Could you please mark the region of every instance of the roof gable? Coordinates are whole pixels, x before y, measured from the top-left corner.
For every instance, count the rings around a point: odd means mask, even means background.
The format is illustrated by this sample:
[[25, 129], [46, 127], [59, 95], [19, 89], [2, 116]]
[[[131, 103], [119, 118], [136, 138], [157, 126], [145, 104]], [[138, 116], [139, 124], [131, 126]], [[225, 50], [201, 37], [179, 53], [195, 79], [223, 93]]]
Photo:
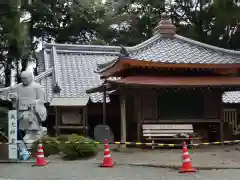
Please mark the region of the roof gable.
[[156, 35], [152, 40], [145, 45], [137, 46], [129, 49], [131, 53], [130, 57], [134, 59], [154, 61], [158, 62], [177, 63], [196, 63], [217, 64], [240, 63], [240, 51], [234, 51], [216, 47], [195, 41], [189, 39], [175, 34], [174, 38], [167, 38], [160, 35]]
[[[51, 86], [57, 83], [61, 87], [60, 97], [87, 97], [86, 90], [97, 86], [101, 85], [102, 81], [99, 74], [95, 73], [99, 64], [101, 64], [101, 69], [108, 68], [115, 64], [120, 54], [120, 46], [85, 45], [56, 44], [45, 44], [43, 52], [44, 60], [40, 66], [45, 67], [44, 69], [53, 68], [53, 83], [47, 86]], [[160, 34], [157, 34], [150, 39], [132, 47], [126, 47], [127, 51], [129, 52], [130, 58], [150, 61], [172, 63], [193, 63], [216, 64], [231, 64], [240, 62], [240, 52], [225, 49], [212, 46], [189, 39], [175, 34], [173, 37], [165, 37]], [[90, 99], [94, 102], [102, 102], [102, 93], [95, 93], [90, 95]]]
[[[58, 97], [68, 97], [66, 98], [75, 97], [82, 98], [89, 96], [86, 92], [86, 90], [95, 86], [99, 86], [102, 82], [99, 75], [95, 71], [97, 68], [97, 64], [105, 63], [113, 60], [117, 58], [119, 53], [120, 47], [114, 46], [103, 46], [81, 45], [55, 44], [46, 44], [44, 49], [45, 53], [51, 54], [45, 57], [45, 62], [42, 63], [42, 67], [45, 64], [52, 64], [53, 69], [53, 83], [48, 86], [52, 86], [58, 84], [61, 90], [59, 95], [52, 95]], [[90, 98], [94, 102], [102, 102], [102, 93], [95, 93], [90, 95]]]

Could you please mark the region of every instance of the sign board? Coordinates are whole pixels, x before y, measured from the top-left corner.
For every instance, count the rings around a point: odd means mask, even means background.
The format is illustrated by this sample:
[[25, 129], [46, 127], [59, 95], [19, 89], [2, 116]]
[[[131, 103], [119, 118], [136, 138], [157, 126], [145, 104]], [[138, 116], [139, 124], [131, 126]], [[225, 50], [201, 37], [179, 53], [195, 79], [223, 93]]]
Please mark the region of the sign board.
[[18, 155], [17, 142], [17, 110], [9, 110], [8, 113], [8, 143], [9, 143], [8, 147], [9, 155], [9, 159], [16, 160], [18, 159]]
[[64, 125], [66, 125], [73, 124], [71, 125], [75, 124], [79, 125], [82, 124], [82, 114], [79, 112], [63, 112], [62, 115], [62, 124]]

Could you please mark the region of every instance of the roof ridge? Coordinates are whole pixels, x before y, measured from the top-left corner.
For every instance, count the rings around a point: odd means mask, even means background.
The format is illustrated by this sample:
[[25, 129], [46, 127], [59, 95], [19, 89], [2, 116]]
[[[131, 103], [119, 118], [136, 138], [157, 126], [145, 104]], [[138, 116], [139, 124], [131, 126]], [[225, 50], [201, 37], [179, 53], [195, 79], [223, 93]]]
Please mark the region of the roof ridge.
[[120, 52], [121, 47], [120, 46], [116, 46], [100, 45], [89, 45], [73, 44], [65, 44], [51, 43], [47, 43], [45, 44], [44, 44], [43, 48], [47, 49], [51, 49], [54, 45], [56, 48], [56, 50], [66, 50], [83, 51], [95, 51], [112, 52]]
[[48, 69], [38, 75], [34, 77], [34, 80], [37, 81], [42, 79], [51, 74], [53, 70], [53, 68], [52, 67]]
[[[236, 55], [240, 55], [240, 51], [231, 50], [215, 46], [208, 44], [195, 40], [189, 38], [176, 34], [175, 33], [175, 38], [182, 40], [189, 43], [204, 47], [212, 50], [224, 52], [224, 53], [228, 53]], [[141, 49], [146, 47], [152, 43], [153, 43], [164, 37], [160, 34], [156, 34], [151, 38], [137, 45], [131, 47], [127, 47], [127, 48], [130, 52], [133, 51], [137, 51]]]
[[[51, 49], [53, 45], [54, 46], [56, 47], [56, 50], [70, 50], [87, 51], [93, 51], [91, 50], [99, 51], [110, 52], [114, 51], [116, 52], [120, 52], [121, 46], [117, 46], [101, 45], [90, 45], [72, 44], [71, 44], [53, 43], [48, 43], [44, 44], [43, 48]], [[161, 35], [157, 34], [155, 35], [149, 39], [142, 42], [134, 46], [124, 46], [127, 50], [132, 51], [136, 51], [147, 46], [152, 43], [159, 39], [160, 36], [161, 38]]]
[[[56, 50], [66, 50], [85, 51], [93, 51], [93, 50], [97, 52], [101, 51], [104, 52], [120, 52], [121, 46], [98, 45], [91, 45], [71, 44], [51, 43], [46, 43], [45, 45], [44, 43], [44, 48], [50, 49], [53, 46], [57, 47], [56, 48]], [[186, 42], [190, 43], [207, 48], [209, 49], [237, 55], [240, 55], [240, 51], [231, 50], [223, 48], [218, 47], [204, 43], [176, 34], [175, 33], [175, 38], [182, 40]], [[123, 46], [130, 52], [134, 52], [146, 47], [152, 43], [153, 43], [164, 37], [160, 34], [157, 34], [146, 40], [134, 46]]]
[[200, 46], [210, 49], [223, 52], [226, 53], [234, 54], [236, 55], [240, 55], [240, 51], [231, 50], [215, 46], [208, 44], [198, 41], [176, 34], [174, 37], [181, 40], [194, 44]]
[[160, 34], [157, 34], [153, 36], [147, 40], [144, 41], [134, 46], [128, 47], [126, 47], [128, 51], [129, 49], [130, 53], [132, 51], [137, 51], [142, 48], [144, 48], [151, 44], [152, 43], [153, 43], [158, 40], [162, 37]]

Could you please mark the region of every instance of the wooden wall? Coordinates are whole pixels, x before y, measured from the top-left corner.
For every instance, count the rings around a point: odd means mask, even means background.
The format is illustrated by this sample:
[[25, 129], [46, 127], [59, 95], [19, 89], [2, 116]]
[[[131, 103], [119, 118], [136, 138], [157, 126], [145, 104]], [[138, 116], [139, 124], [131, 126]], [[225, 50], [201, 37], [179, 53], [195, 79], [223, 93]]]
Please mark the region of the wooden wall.
[[216, 119], [220, 118], [222, 107], [222, 94], [218, 92], [205, 92], [204, 95], [204, 118], [209, 119]]
[[[158, 104], [165, 105], [161, 103], [161, 97], [166, 95], [167, 92], [147, 91], [143, 92], [140, 91], [133, 94], [131, 93], [127, 95], [126, 105], [127, 123], [127, 140], [132, 141], [141, 141], [141, 123], [160, 123], [164, 121], [169, 121], [173, 123], [179, 118], [168, 117], [164, 117], [164, 119], [159, 116], [159, 111], [160, 105]], [[201, 99], [202, 110], [202, 114], [196, 118], [186, 116], [185, 118], [181, 117], [180, 119], [186, 122], [192, 123], [196, 121], [198, 122], [194, 124], [194, 128], [203, 135], [203, 138], [207, 140], [209, 139], [209, 124], [216, 124], [219, 126], [220, 117], [222, 108], [221, 97], [221, 92], [202, 92], [200, 99]], [[180, 102], [177, 103], [181, 103], [187, 103], [184, 101]], [[190, 106], [198, 106], [194, 104]], [[170, 109], [174, 113], [174, 109]]]
[[[153, 120], [159, 123], [163, 120], [167, 120], [172, 119], [167, 117], [162, 118], [159, 114], [160, 104], [161, 106], [165, 105], [160, 103], [163, 96], [164, 98], [168, 92], [164, 91], [153, 91], [149, 90], [145, 91], [141, 90], [141, 91], [126, 93], [126, 106], [127, 128], [127, 141], [139, 141], [141, 134], [141, 123], [147, 120]], [[222, 106], [221, 99], [221, 93], [215, 92], [203, 92], [203, 104], [204, 112], [202, 117], [197, 118], [203, 121], [207, 121], [210, 119], [219, 119]], [[111, 103], [107, 103], [107, 123], [113, 131], [115, 136], [115, 140], [120, 140], [120, 103], [117, 95], [111, 99]], [[93, 137], [93, 130], [95, 126], [102, 123], [103, 114], [102, 103], [89, 103], [86, 108], [86, 121], [89, 128], [89, 135]], [[53, 107], [48, 107], [48, 112], [51, 116], [55, 116], [55, 111]], [[74, 111], [71, 106], [70, 108], [61, 108], [61, 111], [67, 112]], [[184, 101], [182, 102], [176, 102], [180, 104], [183, 103], [187, 103]], [[185, 119], [192, 119], [186, 116]], [[174, 108], [170, 110], [174, 113]], [[171, 103], [176, 103], [173, 100]], [[172, 118], [174, 123], [175, 118]]]
[[[221, 110], [222, 106], [221, 99], [221, 93], [213, 92], [202, 93], [202, 94], [199, 93], [195, 95], [192, 92], [192, 98], [196, 97], [196, 99], [197, 100], [192, 102], [189, 106], [196, 106], [195, 108], [199, 109], [202, 108], [201, 112], [196, 115], [196, 117], [190, 113], [185, 115], [181, 115], [181, 117], [173, 116], [169, 117], [163, 116], [161, 116], [161, 107], [165, 106], [166, 100], [166, 98], [162, 101], [162, 97], [166, 97], [167, 96], [167, 92], [155, 92], [147, 91], [142, 93], [134, 94], [134, 96], [128, 96], [127, 105], [128, 109], [127, 118], [134, 119], [139, 119], [138, 114], [137, 116], [137, 111], [141, 111], [141, 119], [142, 121], [147, 120], [153, 120], [170, 119], [172, 118], [173, 120], [177, 118], [196, 119], [219, 119], [220, 117]], [[169, 97], [169, 103], [174, 103], [179, 105], [179, 107], [185, 105], [186, 101], [184, 101], [185, 97], [181, 97], [181, 101], [180, 102], [176, 99], [177, 100], [171, 99]], [[175, 109], [169, 109], [170, 113], [174, 114]], [[189, 93], [185, 93], [186, 97], [187, 99], [188, 94]], [[138, 108], [139, 109], [134, 108], [134, 106], [138, 106]], [[198, 95], [202, 96], [197, 99]], [[179, 92], [173, 92], [176, 94]], [[135, 105], [130, 105], [130, 104], [134, 104]], [[140, 105], [142, 106], [140, 108], [139, 105]], [[199, 98], [199, 102], [197, 101]], [[131, 102], [136, 102], [134, 103]]]

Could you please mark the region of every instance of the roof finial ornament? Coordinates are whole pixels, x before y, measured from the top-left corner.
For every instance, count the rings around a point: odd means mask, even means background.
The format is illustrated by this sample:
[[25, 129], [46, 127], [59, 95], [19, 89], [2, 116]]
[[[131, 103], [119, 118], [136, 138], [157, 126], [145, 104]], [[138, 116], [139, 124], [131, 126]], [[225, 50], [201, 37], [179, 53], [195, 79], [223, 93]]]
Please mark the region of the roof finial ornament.
[[124, 58], [128, 58], [129, 57], [129, 53], [125, 47], [121, 46], [120, 52], [119, 59]]
[[155, 28], [154, 30], [154, 34], [158, 34], [159, 33], [164, 37], [168, 37], [173, 38], [176, 33], [176, 26], [172, 24], [172, 23], [168, 15], [164, 11], [161, 16], [161, 20]]

